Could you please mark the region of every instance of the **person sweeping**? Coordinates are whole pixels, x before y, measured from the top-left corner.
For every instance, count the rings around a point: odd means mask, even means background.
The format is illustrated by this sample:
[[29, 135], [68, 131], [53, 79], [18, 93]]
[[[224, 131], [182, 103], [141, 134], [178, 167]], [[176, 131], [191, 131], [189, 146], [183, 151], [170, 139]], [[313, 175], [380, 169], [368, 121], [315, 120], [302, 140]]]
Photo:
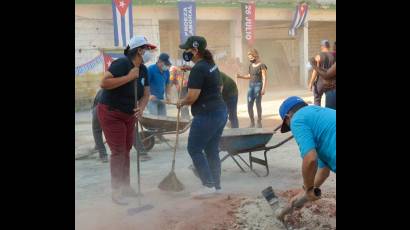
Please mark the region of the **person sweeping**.
[[187, 149], [197, 170], [203, 186], [200, 190], [191, 194], [195, 198], [203, 198], [215, 195], [221, 191], [220, 177], [221, 175], [221, 164], [219, 156], [219, 142], [227, 121], [227, 109], [222, 97], [220, 86], [220, 73], [211, 53], [206, 49], [207, 45], [206, 38], [199, 36], [190, 36], [183, 45], [182, 43], [179, 47], [184, 50], [183, 59], [187, 62], [191, 61], [195, 63], [190, 72], [188, 83], [188, 94], [177, 103], [177, 107], [180, 108], [187, 105], [191, 105], [191, 112], [193, 116], [192, 124], [189, 133]]
[[[102, 94], [101, 99], [97, 107], [97, 111], [101, 126], [111, 151], [110, 167], [111, 171], [111, 176], [112, 198], [113, 202], [120, 205], [128, 205], [126, 197], [137, 197], [138, 193], [130, 186], [130, 150], [134, 141], [136, 118], [141, 116], [147, 104], [150, 93], [149, 89], [148, 72], [144, 64], [149, 61], [152, 55], [151, 51], [157, 47], [148, 43], [147, 39], [143, 36], [134, 36], [130, 41], [124, 52], [126, 57], [117, 59], [112, 63], [102, 79], [101, 86], [104, 90]], [[135, 108], [135, 81], [137, 81], [137, 92], [138, 106]]]

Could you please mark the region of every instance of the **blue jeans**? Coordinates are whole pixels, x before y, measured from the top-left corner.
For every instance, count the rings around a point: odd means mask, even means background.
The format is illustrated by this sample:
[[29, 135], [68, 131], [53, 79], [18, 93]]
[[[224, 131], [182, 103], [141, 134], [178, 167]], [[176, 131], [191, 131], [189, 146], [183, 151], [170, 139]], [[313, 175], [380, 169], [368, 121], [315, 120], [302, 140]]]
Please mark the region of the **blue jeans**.
[[149, 113], [153, 115], [166, 116], [166, 106], [162, 101], [158, 100], [152, 100], [148, 102], [148, 107]]
[[225, 102], [227, 107], [229, 118], [229, 120], [231, 124], [231, 128], [239, 128], [239, 124], [237, 115], [237, 111], [238, 95], [236, 95], [228, 98]]
[[331, 108], [336, 110], [336, 89], [332, 89], [334, 90], [330, 90], [325, 93], [326, 97], [325, 107]]
[[216, 189], [220, 189], [221, 162], [219, 156], [219, 141], [227, 121], [227, 111], [225, 105], [224, 107], [217, 110], [194, 116], [190, 130], [187, 148], [203, 185], [209, 187], [215, 187]]
[[256, 100], [256, 104], [258, 117], [259, 122], [262, 118], [262, 114], [261, 99], [262, 97], [261, 92], [262, 86], [262, 82], [251, 82], [248, 89], [248, 96], [247, 94], [248, 100], [247, 99], [248, 108], [248, 112], [251, 122], [254, 122], [254, 115], [253, 108], [255, 100]]

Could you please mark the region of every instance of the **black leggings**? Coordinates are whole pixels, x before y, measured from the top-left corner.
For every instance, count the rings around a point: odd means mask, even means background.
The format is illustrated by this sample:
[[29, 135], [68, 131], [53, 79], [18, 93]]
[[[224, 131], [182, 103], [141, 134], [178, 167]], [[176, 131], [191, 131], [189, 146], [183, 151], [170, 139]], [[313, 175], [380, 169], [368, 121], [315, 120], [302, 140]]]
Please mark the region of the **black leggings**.
[[262, 119], [262, 110], [261, 101], [262, 97], [261, 93], [262, 85], [261, 81], [256, 83], [250, 83], [249, 87], [248, 92], [247, 98], [248, 112], [251, 122], [254, 122], [254, 114], [253, 110], [255, 99], [256, 101], [256, 105], [258, 117], [258, 121], [261, 121]]

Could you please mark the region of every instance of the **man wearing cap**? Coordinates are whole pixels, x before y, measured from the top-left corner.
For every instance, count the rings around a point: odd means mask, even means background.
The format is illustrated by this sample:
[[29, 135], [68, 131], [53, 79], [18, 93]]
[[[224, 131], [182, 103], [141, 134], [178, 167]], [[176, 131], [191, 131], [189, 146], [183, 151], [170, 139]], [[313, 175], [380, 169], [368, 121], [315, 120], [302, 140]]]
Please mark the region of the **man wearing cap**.
[[329, 175], [331, 169], [336, 174], [336, 112], [335, 110], [314, 105], [309, 106], [299, 97], [293, 96], [286, 99], [280, 106], [279, 111], [281, 117], [283, 121], [281, 131], [283, 133], [291, 131], [299, 147], [300, 153], [303, 159], [302, 168], [302, 172], [304, 184], [304, 192], [310, 200], [315, 200], [319, 198], [313, 194], [313, 189], [321, 186]]
[[169, 60], [169, 55], [165, 53], [161, 53], [156, 64], [153, 64], [148, 67], [149, 79], [150, 90], [151, 94], [149, 104], [148, 102], [148, 107], [150, 114], [164, 116], [166, 116], [166, 106], [164, 102], [163, 103], [164, 97], [164, 93], [166, 100], [169, 100], [169, 96], [171, 87], [170, 80], [170, 74], [169, 70], [171, 63]]
[[[321, 104], [321, 100], [323, 93], [334, 90], [336, 87], [335, 81], [324, 81], [322, 77], [318, 74], [316, 70], [313, 70], [312, 73], [311, 78], [309, 82], [309, 90], [313, 91], [314, 97], [314, 104], [320, 106]], [[317, 55], [315, 57], [317, 67], [319, 67], [325, 70], [329, 69], [333, 65], [334, 61], [334, 57], [330, 50], [330, 44], [328, 40], [322, 40], [320, 44], [320, 53]], [[326, 100], [326, 107], [331, 107], [334, 105], [330, 102], [334, 100]]]

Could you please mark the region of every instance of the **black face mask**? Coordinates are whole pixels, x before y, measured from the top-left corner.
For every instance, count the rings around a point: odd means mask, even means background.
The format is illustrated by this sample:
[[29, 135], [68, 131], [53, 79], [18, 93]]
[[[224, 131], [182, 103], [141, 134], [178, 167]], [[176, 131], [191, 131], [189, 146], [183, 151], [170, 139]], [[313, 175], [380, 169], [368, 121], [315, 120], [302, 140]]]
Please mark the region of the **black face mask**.
[[183, 56], [183, 60], [187, 62], [191, 61], [193, 57], [194, 56], [192, 52], [190, 52], [184, 51], [182, 55]]
[[255, 63], [256, 61], [256, 59], [251, 59], [250, 61], [251, 63]]

